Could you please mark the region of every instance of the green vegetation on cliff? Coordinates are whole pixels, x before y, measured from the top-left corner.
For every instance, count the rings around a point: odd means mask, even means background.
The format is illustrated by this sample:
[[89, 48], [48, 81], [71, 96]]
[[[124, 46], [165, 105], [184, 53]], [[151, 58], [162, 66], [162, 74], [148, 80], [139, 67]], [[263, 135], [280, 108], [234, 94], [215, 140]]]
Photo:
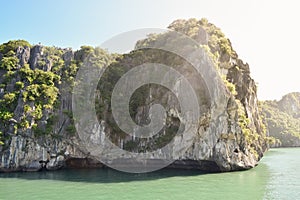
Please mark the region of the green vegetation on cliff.
[[0, 46], [0, 50], [1, 54], [6, 55], [14, 55], [17, 48], [19, 47], [23, 47], [28, 46], [26, 47], [31, 47], [30, 43], [24, 40], [12, 40], [6, 43], [1, 44]]
[[[265, 145], [271, 140], [266, 134], [265, 127], [260, 116], [255, 109], [245, 107], [251, 99], [246, 99], [252, 95], [256, 97], [256, 86], [254, 82], [251, 78], [248, 64], [244, 64], [233, 49], [230, 40], [222, 33], [220, 29], [206, 20], [188, 19], [190, 20], [176, 20], [167, 28], [169, 28], [192, 38], [204, 48], [209, 55], [229, 92], [236, 100], [237, 107], [239, 110], [238, 120], [241, 131], [246, 142], [245, 146], [257, 157], [262, 154], [263, 150], [256, 147]], [[184, 74], [197, 74], [197, 72], [192, 72], [191, 69], [185, 61], [177, 56], [173, 55], [169, 52], [165, 52], [161, 50], [154, 51], [146, 48], [152, 45], [157, 47], [164, 46], [167, 40], [171, 44], [180, 44], [180, 41], [175, 41], [171, 33], [164, 33], [162, 34], [151, 34], [145, 39], [141, 40], [136, 43], [135, 50], [118, 58], [117, 60], [104, 75], [103, 81], [99, 86], [102, 92], [103, 102], [99, 102], [98, 109], [98, 117], [101, 119], [111, 112], [110, 107], [106, 108], [106, 112], [102, 112], [105, 108], [104, 102], [110, 102], [110, 94], [114, 85], [120, 77], [134, 66], [142, 64], [141, 62], [160, 63], [173, 67], [177, 70]], [[163, 95], [150, 94], [150, 87], [152, 92], [158, 90], [154, 86], [150, 86], [141, 88], [135, 92], [131, 99], [130, 110], [130, 114], [134, 120], [139, 109], [147, 110], [149, 102], [164, 104], [161, 100]], [[143, 149], [151, 150], [164, 145], [170, 141], [173, 136], [169, 133], [178, 131], [178, 124], [175, 124], [171, 129], [164, 129], [159, 138], [153, 138], [149, 140], [136, 139], [125, 142], [125, 148], [132, 150], [134, 145], [137, 152]], [[119, 134], [111, 134], [112, 141], [120, 141], [119, 137], [126, 138], [126, 135], [116, 126], [114, 121], [110, 116], [108, 121], [107, 121], [113, 132]], [[204, 82], [199, 82], [198, 86], [203, 91], [197, 91], [198, 97], [205, 106], [210, 107], [207, 97], [207, 93]], [[182, 48], [189, 52], [190, 48], [183, 43]], [[149, 142], [151, 147], [147, 146], [137, 147], [139, 143], [144, 145]], [[169, 91], [165, 90], [162, 94], [165, 94]], [[149, 95], [154, 98], [149, 100]], [[200, 79], [198, 76], [193, 79]], [[257, 106], [254, 103], [253, 107]], [[249, 117], [252, 115], [256, 117]]]
[[291, 93], [286, 95], [279, 101], [264, 101], [260, 102], [260, 108], [264, 116], [268, 129], [270, 135], [277, 139], [275, 146], [300, 146], [300, 93], [294, 92], [296, 93]]
[[[0, 84], [0, 123], [1, 137], [4, 144], [12, 135], [25, 133], [33, 137], [48, 136], [57, 137], [74, 136], [76, 131], [71, 112], [71, 99], [76, 73], [85, 61], [99, 68], [110, 65], [99, 82], [95, 107], [99, 120], [104, 120], [106, 124], [106, 130], [112, 141], [117, 145], [122, 146], [126, 149], [138, 152], [143, 152], [156, 149], [165, 145], [171, 140], [179, 128], [180, 121], [178, 116], [168, 115], [166, 126], [158, 135], [149, 140], [137, 139], [130, 138], [118, 128], [111, 114], [110, 99], [114, 86], [121, 76], [133, 67], [147, 62], [152, 63], [159, 63], [172, 66], [177, 70], [195, 80], [199, 80], [195, 85], [198, 97], [201, 101], [203, 110], [207, 113], [210, 108], [210, 101], [207, 97], [208, 91], [202, 78], [194, 70], [187, 61], [169, 52], [146, 49], [139, 49], [153, 43], [161, 43], [172, 40], [169, 33], [163, 34], [152, 34], [147, 38], [137, 42], [135, 50], [127, 54], [121, 55], [112, 55], [101, 49], [83, 45], [79, 50], [74, 52], [69, 49], [63, 49], [55, 47], [31, 46], [28, 42], [21, 40], [7, 42], [0, 46], [0, 71], [1, 75]], [[238, 116], [233, 116], [229, 126], [238, 126], [237, 133], [241, 135], [239, 143], [241, 151], [247, 149], [258, 158], [262, 153], [269, 139], [266, 135], [261, 119], [256, 110], [256, 101], [249, 103], [256, 95], [256, 84], [251, 78], [248, 64], [244, 64], [233, 49], [229, 40], [225, 36], [220, 29], [206, 20], [188, 19], [190, 20], [177, 20], [172, 23], [169, 28], [193, 38], [207, 52], [215, 66], [233, 103]], [[130, 99], [130, 116], [139, 124], [149, 124], [149, 118], [139, 116], [147, 116], [151, 104], [158, 103], [168, 107], [168, 101], [174, 102], [171, 109], [180, 110], [174, 96], [164, 95], [171, 92], [164, 88], [149, 84], [138, 89]], [[186, 51], [190, 50], [188, 46], [183, 46]], [[85, 80], [81, 80], [84, 85]]]
[[[2, 144], [9, 140], [11, 136], [19, 133], [22, 134], [30, 130], [33, 134], [33, 136], [37, 137], [50, 134], [54, 134], [53, 126], [57, 117], [61, 100], [71, 95], [72, 88], [77, 71], [86, 57], [93, 61], [94, 64], [101, 66], [108, 60], [112, 60], [110, 56], [102, 49], [85, 46], [82, 46], [81, 49], [75, 52], [75, 59], [72, 51], [55, 47], [44, 47], [37, 45], [33, 47], [26, 41], [22, 40], [14, 40], [0, 45], [0, 72], [1, 76], [0, 81], [0, 140]], [[74, 133], [74, 125], [70, 124], [66, 129], [66, 132]], [[69, 115], [70, 123], [72, 120]]]
[[[173, 37], [174, 31], [169, 31], [159, 34], [150, 34], [147, 38], [137, 41], [134, 51], [122, 55], [110, 54], [102, 49], [89, 46], [83, 46], [77, 51], [55, 47], [47, 47], [40, 45], [31, 45], [23, 40], [10, 41], [0, 46], [0, 154], [3, 168], [26, 169], [33, 164], [37, 168], [41, 167], [41, 163], [45, 163], [44, 156], [45, 150], [49, 157], [53, 157], [47, 165], [60, 166], [61, 161], [73, 156], [96, 156], [91, 154], [88, 144], [82, 144], [74, 126], [82, 128], [92, 133], [100, 131], [116, 145], [133, 153], [143, 152], [149, 154], [164, 147], [168, 144], [175, 145], [171, 153], [178, 155], [177, 159], [181, 161], [186, 159], [196, 161], [201, 169], [216, 171], [229, 171], [253, 168], [265, 152], [271, 139], [268, 137], [258, 109], [255, 81], [251, 78], [248, 64], [242, 61], [232, 47], [229, 39], [222, 33], [220, 29], [206, 20], [188, 19], [190, 20], [176, 20], [168, 28], [180, 33], [180, 37]], [[171, 67], [184, 76], [191, 86], [199, 104], [200, 115], [192, 125], [196, 131], [187, 132], [187, 138], [181, 134], [185, 128], [192, 121], [183, 111], [179, 102], [191, 97], [182, 92], [182, 78], [168, 80], [169, 71], [160, 72], [160, 78], [170, 83], [171, 90], [159, 84], [148, 83], [136, 89], [129, 100], [129, 113], [133, 121], [142, 126], [149, 125], [151, 117], [150, 108], [156, 104], [162, 105], [166, 110], [165, 114], [166, 120], [162, 129], [156, 134], [149, 138], [143, 138], [135, 137], [135, 133], [127, 134], [120, 129], [112, 114], [111, 96], [116, 84], [124, 74], [135, 67], [145, 63], [157, 63]], [[72, 105], [76, 104], [80, 112], [85, 117], [92, 116], [86, 109], [85, 104], [90, 96], [95, 97], [95, 108], [99, 124], [83, 124], [72, 114]], [[192, 61], [165, 50], [164, 45], [178, 49], [190, 59], [195, 59], [192, 67]], [[102, 76], [98, 83], [94, 82], [90, 74], [97, 75], [100, 69]], [[148, 80], [148, 73], [141, 73], [136, 78], [143, 80]], [[91, 85], [98, 85], [95, 94], [91, 94]], [[83, 95], [72, 100], [73, 92], [80, 94], [84, 91]], [[75, 77], [79, 69], [84, 71], [82, 76], [78, 76], [75, 83]], [[186, 36], [193, 39], [191, 43], [185, 41]], [[118, 112], [119, 117], [128, 117], [124, 113]], [[73, 91], [74, 86], [81, 86], [78, 90]], [[159, 48], [149, 48], [152, 44]], [[98, 136], [89, 139], [99, 140]], [[13, 156], [17, 152], [21, 157]], [[123, 108], [128, 105], [119, 104]], [[208, 76], [202, 76], [201, 71]], [[291, 110], [292, 115], [296, 114]]]

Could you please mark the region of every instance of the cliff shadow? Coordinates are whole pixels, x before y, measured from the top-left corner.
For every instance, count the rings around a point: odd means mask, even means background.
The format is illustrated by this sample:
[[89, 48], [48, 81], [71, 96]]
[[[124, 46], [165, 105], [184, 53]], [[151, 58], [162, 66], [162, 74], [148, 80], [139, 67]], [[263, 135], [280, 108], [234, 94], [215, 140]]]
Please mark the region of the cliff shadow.
[[24, 172], [0, 173], [0, 178], [14, 178], [30, 180], [41, 180], [43, 179], [48, 180], [69, 181], [74, 182], [109, 183], [127, 182], [134, 181], [145, 181], [161, 179], [180, 176], [185, 177], [208, 174], [206, 172], [195, 170], [177, 169], [173, 169], [167, 168], [152, 172], [146, 173], [138, 173], [138, 174], [122, 172], [109, 168], [94, 168], [90, 169], [63, 169], [55, 171]]

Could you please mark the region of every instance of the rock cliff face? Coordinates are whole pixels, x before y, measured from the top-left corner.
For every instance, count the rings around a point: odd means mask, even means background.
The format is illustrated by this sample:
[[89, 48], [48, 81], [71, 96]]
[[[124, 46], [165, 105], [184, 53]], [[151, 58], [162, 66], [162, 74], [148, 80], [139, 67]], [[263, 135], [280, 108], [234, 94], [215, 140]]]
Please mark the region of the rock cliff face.
[[[27, 42], [21, 41], [11, 41], [1, 45], [1, 54], [3, 58], [1, 61], [0, 77], [1, 121], [0, 126], [2, 143], [0, 147], [0, 171], [37, 171], [42, 169], [55, 170], [66, 166], [73, 167], [98, 167], [103, 165], [98, 161], [92, 160], [80, 145], [76, 136], [72, 116], [72, 88], [73, 80], [77, 70], [88, 51], [92, 49], [91, 47], [83, 47], [79, 50], [75, 52], [69, 49], [63, 49], [38, 45], [32, 47]], [[105, 55], [99, 57], [104, 59]]]
[[300, 147], [300, 92], [294, 92], [294, 93], [290, 93], [282, 97], [281, 101], [266, 101], [260, 102], [260, 106], [266, 122], [267, 124], [267, 129], [270, 135], [276, 139], [275, 144], [273, 144], [273, 147]]
[[[205, 48], [222, 79], [222, 84], [215, 88], [215, 96], [221, 95], [221, 90], [226, 91], [217, 103], [213, 98], [207, 98], [207, 92], [202, 81], [194, 83], [198, 96], [202, 101], [201, 109], [202, 114], [197, 125], [197, 133], [182, 139], [176, 135], [181, 119], [177, 98], [168, 90], [152, 84], [140, 88], [133, 95], [130, 107], [130, 114], [136, 123], [141, 125], [149, 123], [149, 108], [156, 103], [164, 105], [167, 112], [167, 124], [157, 136], [147, 140], [137, 138], [127, 135], [118, 128], [113, 119], [109, 102], [114, 85], [121, 75], [141, 62], [137, 59], [142, 55], [143, 62], [160, 61], [165, 64], [174, 65], [192, 80], [198, 77], [192, 72], [184, 70], [188, 68], [189, 64], [165, 52], [151, 52], [151, 50], [139, 50], [139, 47], [159, 42], [162, 37], [169, 37], [166, 35], [153, 35], [146, 39], [137, 42], [136, 50], [128, 54], [118, 56], [110, 55], [101, 49], [84, 46], [79, 50], [74, 52], [69, 49], [63, 49], [38, 45], [33, 46], [23, 41], [14, 41], [6, 43], [0, 46], [0, 53], [1, 63], [0, 76], [1, 122], [0, 127], [2, 144], [0, 148], [0, 171], [36, 171], [45, 168], [49, 170], [53, 170], [65, 167], [99, 167], [104, 166], [87, 149], [78, 138], [72, 114], [72, 90], [76, 73], [85, 59], [90, 59], [99, 67], [112, 63], [98, 86], [98, 99], [96, 103], [97, 118], [101, 122], [99, 130], [108, 136], [114, 144], [130, 152], [148, 152], [164, 146], [169, 143], [173, 143], [176, 161], [169, 167], [194, 168], [209, 171], [230, 171], [248, 169], [254, 167], [263, 155], [268, 146], [267, 137], [259, 113], [255, 82], [250, 76], [249, 66], [239, 59], [230, 42], [219, 29], [205, 20], [189, 19], [191, 20], [176, 20], [168, 28], [191, 37]], [[220, 109], [220, 105], [225, 106], [225, 112]], [[189, 148], [183, 149], [187, 142]]]

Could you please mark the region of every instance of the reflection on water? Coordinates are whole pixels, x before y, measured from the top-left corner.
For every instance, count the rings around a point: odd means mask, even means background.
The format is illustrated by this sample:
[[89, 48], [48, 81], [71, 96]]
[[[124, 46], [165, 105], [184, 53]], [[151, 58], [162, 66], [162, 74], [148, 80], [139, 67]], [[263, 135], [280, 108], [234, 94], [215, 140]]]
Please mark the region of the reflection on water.
[[155, 172], [139, 174], [132, 174], [118, 171], [111, 169], [108, 168], [104, 169], [70, 169], [55, 171], [42, 171], [37, 173], [35, 172], [31, 172], [11, 173], [1, 174], [1, 178], [19, 178], [31, 180], [39, 180], [43, 179], [64, 181], [81, 182], [107, 183], [125, 182], [136, 181], [146, 181], [166, 178], [180, 176], [185, 177], [197, 175], [202, 174], [198, 171], [194, 170], [185, 170], [165, 169]]
[[239, 172], [209, 174], [201, 173], [198, 171], [166, 169], [155, 172], [144, 174], [129, 174], [109, 169], [64, 170], [51, 172], [37, 172], [0, 174], [0, 198], [7, 199], [169, 199], [238, 199], [297, 199], [300, 195], [300, 188], [298, 180], [300, 180], [300, 173], [298, 169], [300, 162], [299, 158], [300, 148], [296, 149], [275, 149], [268, 152], [257, 167], [251, 170]]

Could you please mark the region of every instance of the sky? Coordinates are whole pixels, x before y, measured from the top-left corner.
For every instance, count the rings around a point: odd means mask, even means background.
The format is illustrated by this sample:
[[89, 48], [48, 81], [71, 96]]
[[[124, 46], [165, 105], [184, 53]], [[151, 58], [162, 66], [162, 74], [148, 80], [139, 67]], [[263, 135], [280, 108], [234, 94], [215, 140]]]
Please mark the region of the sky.
[[300, 92], [300, 68], [299, 64], [300, 32], [299, 22], [300, 16], [298, 2], [294, 0], [225, 0], [125, 0], [53, 0], [49, 1], [41, 0], [32, 0], [22, 1], [12, 0], [8, 1], [0, 0], [0, 44], [13, 39], [24, 39], [33, 44], [39, 44], [53, 46], [78, 48], [83, 45], [98, 46], [112, 37], [124, 32], [142, 28], [165, 28], [175, 19], [206, 18], [221, 29], [230, 40], [239, 57], [250, 65], [251, 75], [258, 84], [258, 96], [260, 100], [278, 100], [288, 92]]

